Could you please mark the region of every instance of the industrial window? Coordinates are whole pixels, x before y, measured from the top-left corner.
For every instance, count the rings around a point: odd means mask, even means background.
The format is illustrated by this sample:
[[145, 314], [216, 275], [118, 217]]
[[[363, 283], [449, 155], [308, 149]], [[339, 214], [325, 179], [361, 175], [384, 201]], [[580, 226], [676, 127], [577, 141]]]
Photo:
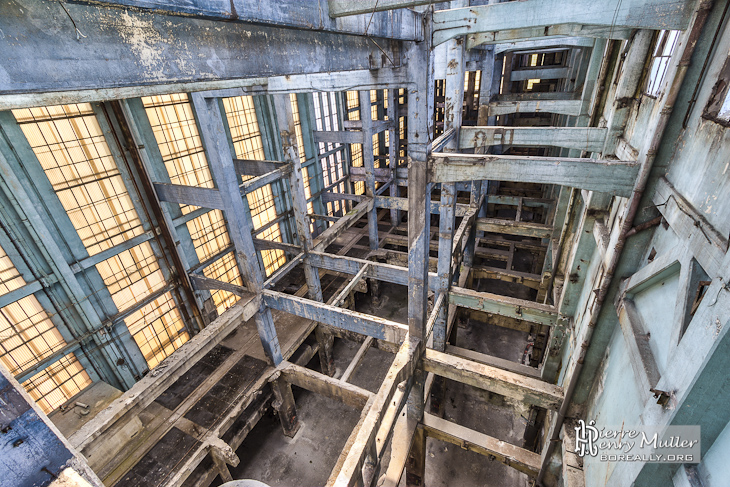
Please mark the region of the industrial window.
[[[164, 287], [165, 281], [156, 257], [149, 242], [145, 242], [95, 265], [99, 272], [118, 310], [125, 311]], [[127, 327], [143, 354], [150, 369], [157, 365], [161, 360], [190, 338], [188, 334], [182, 332], [184, 325], [172, 299], [157, 298], [129, 315], [125, 320]], [[161, 335], [154, 337], [155, 332]], [[174, 334], [174, 341], [170, 339]]]
[[[0, 309], [0, 361], [7, 367], [11, 374], [16, 375], [30, 368], [66, 345], [65, 341], [35, 296], [29, 295]], [[73, 354], [69, 354], [24, 383], [24, 387], [47, 413], [90, 384], [91, 380]], [[3, 294], [22, 287], [26, 283], [2, 248], [0, 248], [0, 289]]]
[[223, 99], [223, 103], [227, 117], [230, 131], [236, 155], [241, 158], [252, 160], [265, 160], [263, 145], [252, 96], [238, 96], [240, 97], [227, 98]]
[[728, 57], [712, 90], [709, 100], [702, 117], [712, 120], [725, 126], [730, 126], [730, 57]]
[[156, 257], [149, 242], [145, 242], [122, 252], [96, 265], [96, 268], [100, 274], [118, 310], [124, 311], [166, 285]]
[[[360, 120], [360, 114], [359, 93], [356, 91], [347, 91], [347, 116], [348, 120]], [[363, 167], [362, 146], [361, 144], [350, 144], [351, 162], [351, 167]], [[354, 193], [358, 195], [365, 194], [365, 186], [363, 181], [358, 181], [354, 183]]]
[[[203, 270], [203, 276], [236, 285], [242, 286], [242, 282], [234, 253], [230, 252], [218, 259]], [[237, 302], [239, 298], [236, 294], [223, 290], [215, 290], [211, 292], [211, 296], [216, 307], [218, 314], [222, 314], [227, 309]]]
[[92, 255], [117, 245], [143, 232], [142, 226], [91, 106], [87, 104], [80, 104], [15, 110], [13, 114], [18, 122], [88, 252]]
[[154, 367], [190, 339], [186, 330], [182, 319], [169, 292], [168, 292], [131, 314], [125, 321], [132, 336], [139, 347], [150, 369]]
[[[143, 103], [163, 160], [172, 183], [182, 185], [213, 188], [214, 185], [195, 120], [194, 113], [186, 93], [163, 95], [142, 98]], [[186, 205], [181, 205], [182, 212], [186, 214], [194, 210], [196, 206]]]
[[37, 403], [46, 414], [60, 406], [92, 383], [90, 378], [81, 364], [73, 353], [70, 353], [35, 375], [23, 384], [29, 394]]
[[222, 251], [230, 245], [230, 238], [228, 234], [223, 214], [221, 210], [213, 210], [186, 223], [194, 245], [198, 260], [202, 262]]
[[646, 95], [657, 97], [660, 93], [670, 60], [676, 46], [680, 31], [674, 30], [662, 30], [657, 33], [649, 74], [645, 91]]
[[[334, 184], [344, 176], [343, 160], [342, 153], [345, 147], [341, 144], [327, 143], [319, 143], [320, 162], [322, 169], [324, 186], [331, 186], [330, 192], [344, 192], [344, 183]], [[337, 106], [336, 93], [314, 93], [315, 124], [318, 130], [334, 131], [341, 130]], [[343, 208], [339, 201], [326, 204], [329, 215], [339, 214]]]
[[306, 156], [303, 141], [303, 137], [301, 125], [301, 122], [297, 100], [297, 95], [292, 93], [290, 96], [290, 100], [293, 113], [294, 122], [295, 126], [295, 133], [300, 161], [303, 165], [306, 160]]
[[[253, 101], [251, 97], [235, 97], [223, 99], [224, 109], [233, 140], [247, 140], [247, 144], [233, 144], [238, 159], [259, 160], [264, 160], [263, 144], [256, 113], [253, 107]], [[254, 229], [260, 229], [277, 218], [273, 192], [270, 184], [246, 194]], [[267, 277], [286, 262], [284, 252], [280, 250], [263, 250], [261, 253]], [[275, 223], [259, 236], [264, 239], [282, 242], [279, 224]], [[243, 176], [243, 181], [252, 178], [252, 176]]]
[[[207, 260], [230, 246], [230, 240], [226, 227], [222, 211], [218, 210], [213, 210], [187, 223], [187, 226], [194, 244], [197, 256], [200, 262]], [[232, 252], [223, 256], [203, 270], [204, 276], [231, 283], [241, 285], [240, 273]], [[210, 291], [213, 300], [219, 314], [220, 314], [236, 302], [238, 298], [235, 294], [222, 290]]]
[[2, 350], [2, 361], [12, 374], [16, 375], [41, 361], [66, 345], [65, 341], [35, 296], [29, 295], [0, 309], [0, 346]]

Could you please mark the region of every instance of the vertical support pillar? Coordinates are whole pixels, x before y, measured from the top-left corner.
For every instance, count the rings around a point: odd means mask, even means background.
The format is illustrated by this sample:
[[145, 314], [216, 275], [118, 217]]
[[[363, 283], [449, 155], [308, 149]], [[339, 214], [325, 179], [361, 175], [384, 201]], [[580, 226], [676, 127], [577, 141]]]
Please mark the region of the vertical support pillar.
[[[389, 189], [389, 193], [391, 197], [396, 197], [400, 196], [397, 178], [397, 169], [399, 160], [400, 148], [399, 108], [398, 104], [399, 98], [397, 89], [392, 88], [388, 90], [388, 119], [393, 121], [392, 127], [389, 131], [389, 163], [391, 174], [391, 183]], [[390, 209], [391, 226], [395, 227], [399, 224], [402, 216], [400, 210], [396, 209]]]
[[406, 486], [424, 486], [423, 480], [425, 476], [426, 442], [426, 436], [423, 428], [417, 427], [415, 431], [410, 451], [406, 465]]
[[[441, 183], [441, 193], [439, 221], [439, 242], [437, 271], [438, 279], [435, 294], [436, 298], [443, 293], [448, 293], [452, 279], [453, 270], [452, 265], [453, 259], [452, 255], [455, 226], [456, 189], [455, 183]], [[440, 351], [445, 351], [449, 304], [447, 298], [438, 311], [433, 330], [433, 349]], [[445, 380], [441, 377], [435, 376], [431, 387], [430, 400], [430, 407], [431, 413], [441, 416], [443, 415], [443, 404], [445, 389]]]
[[[289, 175], [289, 187], [292, 200], [292, 205], [297, 232], [297, 238], [305, 254], [303, 262], [305, 278], [308, 288], [308, 297], [313, 300], [323, 302], [319, 270], [310, 264], [309, 253], [312, 247], [312, 237], [307, 208], [300, 158], [296, 141], [295, 121], [290, 98], [287, 94], [274, 95], [274, 103], [277, 121], [283, 152], [284, 161], [292, 166]], [[319, 344], [319, 355], [322, 371], [328, 375], [333, 376], [335, 372], [333, 352], [334, 339], [331, 334], [317, 327], [315, 334]]]
[[275, 399], [272, 405], [277, 412], [280, 420], [284, 435], [290, 437], [294, 437], [300, 426], [298, 419], [295, 401], [290, 384], [284, 380], [281, 375], [271, 382], [271, 384]]
[[[369, 91], [359, 91], [360, 115], [362, 125], [363, 141], [362, 148], [363, 162], [365, 169], [365, 189], [367, 197], [374, 198], [375, 192], [374, 156], [372, 139], [373, 135], [373, 126], [371, 112], [370, 108], [371, 104]], [[368, 213], [368, 226], [370, 249], [376, 251], [379, 247], [377, 220], [377, 209], [374, 204], [373, 207]]]
[[[227, 140], [219, 105], [216, 98], [205, 98], [201, 93], [194, 93], [192, 98], [212, 176], [221, 195], [230, 236], [235, 248], [236, 259], [244, 282], [248, 290], [257, 294], [261, 292], [263, 284], [263, 272], [258, 263], [252, 237], [252, 226], [249, 213], [245, 209], [239, 186], [240, 178], [234, 168], [233, 160]], [[276, 331], [270, 309], [263, 304], [255, 316], [256, 324], [265, 353], [274, 365], [278, 365], [283, 359]]]
[[[429, 140], [433, 130], [433, 98], [434, 80], [432, 50], [430, 43], [431, 35], [432, 10], [428, 10], [425, 17], [424, 41], [408, 43], [405, 54], [409, 80], [416, 80], [408, 89], [408, 235], [409, 246], [408, 269], [408, 325], [411, 338], [424, 339], [428, 305], [427, 299], [430, 228], [430, 187], [428, 177], [427, 159], [431, 148]], [[425, 462], [425, 438], [412, 423], [422, 421], [424, 405], [424, 371], [416, 368], [413, 378], [413, 385], [408, 400], [407, 422], [417, 430], [410, 451], [406, 469], [407, 486], [420, 486], [424, 484]]]

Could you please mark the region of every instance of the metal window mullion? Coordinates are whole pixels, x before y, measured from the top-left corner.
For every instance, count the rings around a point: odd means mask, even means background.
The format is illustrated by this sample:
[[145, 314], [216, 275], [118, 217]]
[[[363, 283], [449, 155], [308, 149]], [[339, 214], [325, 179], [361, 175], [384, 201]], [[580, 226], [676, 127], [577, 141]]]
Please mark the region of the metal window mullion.
[[[89, 293], [84, 291], [79, 281], [68, 264], [61, 249], [50, 231], [46, 226], [37, 207], [33, 204], [10, 162], [0, 152], [0, 163], [6, 175], [2, 185], [7, 197], [14, 200], [23, 217], [26, 228], [59, 281], [60, 285], [70, 300], [69, 307], [75, 308], [85, 328], [78, 332], [94, 331], [103, 327], [102, 319], [88, 297]], [[36, 157], [19, 128], [16, 124], [18, 138], [14, 138], [15, 143], [28, 145], [24, 151], [24, 167], [35, 166], [42, 174], [36, 174], [36, 183], [48, 182]], [[134, 377], [119, 371], [109, 354], [109, 350], [102, 348], [102, 352], [117, 380], [125, 387], [130, 387], [134, 382]], [[64, 211], [56, 216], [60, 219], [64, 220], [71, 229], [66, 228], [63, 237], [76, 243], [82, 247], [81, 240]], [[62, 208], [57, 196], [50, 190], [47, 198], [55, 199], [55, 203]], [[136, 347], [136, 343], [126, 343], [124, 347]], [[34, 187], [29, 181], [27, 186]], [[8, 125], [3, 124], [5, 131]], [[14, 145], [17, 154], [19, 149]]]

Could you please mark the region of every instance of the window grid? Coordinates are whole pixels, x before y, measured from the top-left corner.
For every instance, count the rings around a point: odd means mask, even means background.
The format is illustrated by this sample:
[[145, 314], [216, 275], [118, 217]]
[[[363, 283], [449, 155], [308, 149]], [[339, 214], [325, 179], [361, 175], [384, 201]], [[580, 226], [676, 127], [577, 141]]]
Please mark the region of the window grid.
[[[187, 94], [186, 93], [163, 95], [142, 98], [143, 103], [159, 149], [170, 179], [173, 184], [210, 188], [214, 185], [195, 120], [194, 113]], [[186, 214], [197, 208], [191, 205], [181, 205], [182, 212]]]
[[93, 255], [143, 233], [142, 225], [90, 104], [79, 104], [14, 110], [13, 113], [60, 201], [89, 254]]
[[674, 30], [670, 31], [666, 30], [662, 30], [658, 34], [648, 79], [645, 94], [652, 96], [659, 96], [670, 60], [678, 40], [680, 31]]
[[46, 414], [60, 406], [92, 383], [91, 379], [81, 364], [73, 353], [69, 353], [58, 361], [36, 374], [23, 384], [29, 394], [37, 403]]
[[[66, 345], [65, 341], [35, 296], [29, 295], [0, 309], [0, 362], [7, 367], [11, 374], [16, 375], [30, 368]], [[92, 382], [74, 355], [70, 354], [35, 375], [23, 386], [47, 414]], [[2, 295], [27, 284], [4, 251], [0, 246], [0, 276]]]
[[[224, 108], [232, 137], [249, 141], [248, 145], [234, 145], [237, 159], [264, 160], [263, 144], [258, 122], [254, 109], [246, 110], [243, 102], [238, 100], [244, 98], [249, 98], [250, 106], [253, 107], [252, 97], [235, 97], [224, 100]], [[277, 214], [271, 185], [270, 184], [246, 194], [254, 230], [261, 228], [277, 218]], [[261, 253], [267, 275], [277, 269], [285, 260], [283, 251], [277, 250], [263, 250]], [[277, 222], [259, 236], [264, 239], [281, 241], [281, 234], [279, 225]], [[244, 176], [244, 180], [250, 178]]]
[[230, 245], [230, 240], [224, 218], [221, 210], [213, 210], [188, 222], [187, 227], [193, 241], [197, 256], [199, 261], [203, 261], [215, 255]]
[[297, 95], [292, 93], [290, 96], [290, 100], [292, 108], [294, 121], [295, 125], [295, 131], [298, 149], [298, 153], [302, 164], [306, 162], [306, 156], [304, 148], [302, 130], [301, 126], [301, 122], [297, 100]]
[[[243, 286], [242, 281], [235, 257], [234, 253], [230, 252], [214, 262], [203, 270], [204, 276], [232, 284]], [[233, 293], [223, 290], [215, 290], [211, 292], [211, 296], [216, 307], [218, 314], [222, 314], [227, 309], [238, 301], [239, 297]]]
[[41, 305], [34, 295], [29, 295], [0, 309], [0, 359], [13, 375], [20, 373], [35, 365], [66, 345], [66, 342]]
[[164, 287], [165, 281], [156, 257], [149, 242], [145, 242], [122, 252], [96, 265], [96, 268], [99, 272], [117, 308], [121, 312], [139, 302], [152, 293]]
[[[238, 96], [240, 97], [224, 98], [223, 100], [224, 108], [236, 155], [239, 159], [258, 160], [265, 160], [261, 135], [252, 96]], [[244, 180], [252, 178], [255, 176], [244, 176]]]
[[6, 294], [19, 288], [25, 285], [26, 283], [4, 250], [0, 246], [0, 295]]
[[133, 313], [125, 320], [129, 330], [143, 355], [150, 369], [156, 366], [169, 355], [189, 340], [189, 335], [186, 330], [182, 319], [175, 305], [171, 293], [166, 293]]

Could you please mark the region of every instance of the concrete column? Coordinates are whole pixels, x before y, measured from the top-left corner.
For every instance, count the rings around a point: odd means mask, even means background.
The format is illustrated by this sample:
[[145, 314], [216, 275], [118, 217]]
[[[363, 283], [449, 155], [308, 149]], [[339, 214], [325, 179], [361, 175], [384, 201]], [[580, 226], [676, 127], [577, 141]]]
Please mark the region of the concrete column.
[[272, 405], [276, 410], [279, 416], [284, 435], [290, 437], [294, 437], [300, 426], [298, 419], [295, 401], [292, 392], [291, 385], [282, 378], [280, 376], [270, 383], [274, 393], [275, 399]]

